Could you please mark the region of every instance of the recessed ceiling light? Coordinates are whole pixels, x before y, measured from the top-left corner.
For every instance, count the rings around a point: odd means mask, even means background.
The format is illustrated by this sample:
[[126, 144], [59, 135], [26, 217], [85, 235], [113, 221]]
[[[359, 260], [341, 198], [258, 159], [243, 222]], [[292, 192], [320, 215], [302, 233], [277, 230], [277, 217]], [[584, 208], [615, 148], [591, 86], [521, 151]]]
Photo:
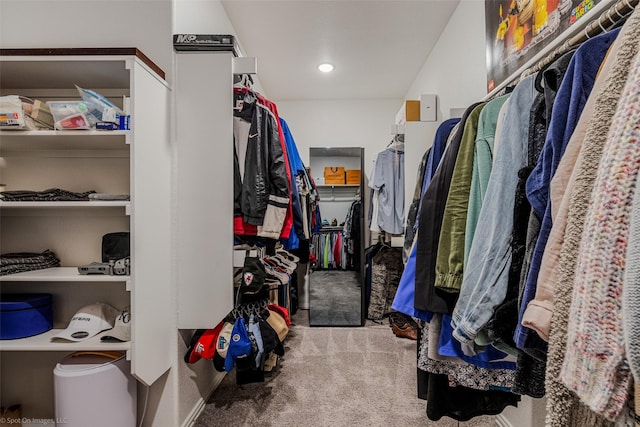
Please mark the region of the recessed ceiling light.
[[327, 63], [323, 63], [318, 66], [318, 68], [319, 70], [326, 73], [331, 72], [334, 68], [335, 67], [331, 64]]

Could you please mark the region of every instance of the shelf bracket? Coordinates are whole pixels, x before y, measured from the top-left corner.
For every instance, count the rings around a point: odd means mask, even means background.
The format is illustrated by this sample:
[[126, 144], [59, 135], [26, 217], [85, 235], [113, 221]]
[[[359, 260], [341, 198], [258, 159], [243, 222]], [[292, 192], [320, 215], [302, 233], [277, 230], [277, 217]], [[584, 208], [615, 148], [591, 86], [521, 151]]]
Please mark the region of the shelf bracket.
[[127, 361], [131, 361], [131, 350], [129, 349], [130, 350], [126, 350], [125, 355], [125, 357]]
[[131, 292], [132, 288], [132, 283], [131, 279], [127, 279], [125, 282], [125, 290], [129, 292]]
[[131, 216], [131, 204], [127, 204], [126, 206], [125, 204], [125, 215], [127, 216]]

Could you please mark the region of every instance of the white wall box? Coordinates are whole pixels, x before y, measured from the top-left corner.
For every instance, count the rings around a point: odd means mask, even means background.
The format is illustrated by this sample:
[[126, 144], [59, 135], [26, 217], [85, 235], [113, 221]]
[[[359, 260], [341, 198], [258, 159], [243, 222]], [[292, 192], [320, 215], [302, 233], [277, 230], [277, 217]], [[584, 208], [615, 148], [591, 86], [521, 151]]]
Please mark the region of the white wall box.
[[[175, 334], [175, 318], [171, 298], [171, 154], [169, 125], [170, 92], [162, 71], [137, 49], [4, 49], [0, 50], [0, 95], [16, 94], [44, 100], [80, 99], [74, 85], [97, 91], [118, 104], [130, 103], [131, 131], [0, 131], [0, 180], [8, 190], [40, 190], [59, 188], [77, 192], [92, 190], [102, 193], [130, 194], [129, 202], [0, 202], [0, 249], [1, 253], [54, 251], [61, 261], [61, 267], [0, 277], [1, 292], [53, 293], [54, 330], [34, 337], [0, 342], [2, 388], [0, 392], [2, 406], [21, 403], [23, 416], [34, 419], [53, 418], [53, 371], [55, 364], [69, 352], [80, 350], [125, 350], [131, 362], [131, 372], [141, 384], [151, 385], [171, 367], [171, 344]], [[131, 304], [132, 338], [131, 343], [102, 343], [98, 336], [79, 343], [51, 342], [50, 338], [57, 330], [66, 328], [71, 316], [81, 307], [98, 301], [108, 303], [120, 309]], [[131, 276], [79, 276], [77, 266], [100, 260], [102, 235], [115, 231], [131, 231]]]
[[420, 121], [433, 122], [437, 121], [437, 95], [431, 94], [424, 94], [420, 96]]

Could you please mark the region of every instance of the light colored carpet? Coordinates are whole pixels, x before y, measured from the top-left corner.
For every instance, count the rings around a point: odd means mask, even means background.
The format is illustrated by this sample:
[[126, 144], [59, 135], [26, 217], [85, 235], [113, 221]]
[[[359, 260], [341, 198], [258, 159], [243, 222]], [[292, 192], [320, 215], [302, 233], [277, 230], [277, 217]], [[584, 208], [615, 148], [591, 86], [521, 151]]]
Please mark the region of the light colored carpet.
[[308, 326], [308, 311], [301, 310], [293, 319], [294, 323], [285, 342], [286, 353], [277, 371], [263, 383], [236, 386], [234, 370], [228, 374], [212, 396], [194, 425], [198, 427], [225, 426], [297, 426], [324, 427], [389, 426], [496, 427], [495, 417], [480, 417], [468, 422], [458, 422], [446, 417], [434, 423], [426, 418], [426, 402], [416, 397], [416, 342], [395, 337], [387, 323], [379, 325], [368, 321], [366, 328], [321, 328]]

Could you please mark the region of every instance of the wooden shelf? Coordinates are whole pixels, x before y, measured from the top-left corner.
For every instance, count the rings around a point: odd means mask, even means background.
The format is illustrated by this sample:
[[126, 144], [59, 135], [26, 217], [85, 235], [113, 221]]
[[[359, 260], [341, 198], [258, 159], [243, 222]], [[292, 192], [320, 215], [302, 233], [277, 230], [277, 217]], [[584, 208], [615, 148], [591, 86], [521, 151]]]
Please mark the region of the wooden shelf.
[[130, 276], [98, 275], [80, 275], [76, 267], [57, 267], [30, 271], [2, 276], [0, 276], [0, 282], [125, 282], [130, 280]]
[[62, 331], [62, 329], [53, 329], [44, 333], [31, 337], [12, 340], [0, 340], [0, 351], [70, 351], [68, 352], [79, 351], [97, 350], [106, 351], [128, 351], [131, 347], [130, 342], [100, 342], [100, 336], [108, 334], [109, 331], [105, 331], [83, 342], [73, 342], [60, 339], [52, 340], [52, 337]]

